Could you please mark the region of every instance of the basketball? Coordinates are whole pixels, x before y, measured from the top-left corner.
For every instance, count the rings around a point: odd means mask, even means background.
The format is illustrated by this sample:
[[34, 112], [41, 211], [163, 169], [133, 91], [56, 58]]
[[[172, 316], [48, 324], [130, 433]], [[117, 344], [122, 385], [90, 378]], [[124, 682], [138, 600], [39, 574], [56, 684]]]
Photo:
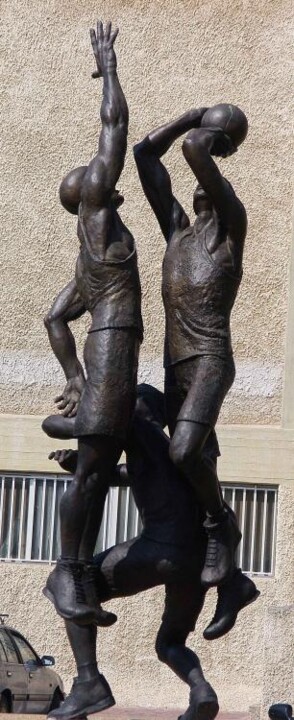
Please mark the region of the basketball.
[[248, 131], [248, 122], [246, 116], [242, 110], [236, 106], [231, 104], [222, 103], [211, 107], [203, 115], [201, 123], [201, 127], [218, 127], [223, 129], [225, 133], [229, 136], [235, 146], [239, 146], [245, 139]]

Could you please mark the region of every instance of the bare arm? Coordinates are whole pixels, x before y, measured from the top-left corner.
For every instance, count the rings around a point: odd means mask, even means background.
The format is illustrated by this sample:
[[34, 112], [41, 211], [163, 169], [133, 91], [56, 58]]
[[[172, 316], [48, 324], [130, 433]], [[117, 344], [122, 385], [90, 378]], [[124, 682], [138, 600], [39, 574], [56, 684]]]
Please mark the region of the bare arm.
[[189, 219], [181, 206], [172, 193], [171, 181], [168, 171], [160, 160], [161, 156], [169, 149], [176, 139], [194, 127], [199, 127], [206, 108], [189, 111], [177, 119], [160, 127], [153, 131], [134, 147], [134, 154], [143, 190], [157, 218], [164, 236], [168, 242], [175, 228], [186, 228], [189, 224]]
[[[125, 97], [118, 79], [116, 57], [113, 46], [118, 30], [111, 32], [111, 23], [107, 23], [105, 30], [101, 22], [97, 22], [97, 34], [92, 28], [91, 33], [92, 45], [98, 68], [96, 76], [103, 75], [103, 97], [100, 114], [101, 116], [102, 128], [100, 133], [97, 154], [89, 164], [83, 181], [82, 192], [82, 205], [84, 218], [89, 229], [89, 241], [93, 251], [98, 250], [105, 251], [106, 239], [106, 233], [110, 210], [110, 201], [123, 168], [127, 145], [128, 121], [128, 109]], [[95, 231], [90, 233], [94, 214]]]
[[210, 197], [220, 220], [227, 229], [231, 239], [241, 242], [245, 240], [247, 225], [246, 210], [236, 195], [231, 185], [224, 179], [211, 155], [226, 157], [234, 151], [230, 140], [222, 130], [211, 128], [201, 128], [190, 131], [183, 143], [182, 147], [184, 156], [201, 186]]
[[44, 321], [52, 349], [62, 368], [68, 382], [62, 395], [55, 399], [58, 404], [59, 409], [63, 410], [64, 415], [72, 416], [76, 413], [78, 401], [85, 381], [83, 368], [77, 357], [76, 346], [73, 335], [68, 325], [69, 322], [78, 318], [86, 311], [78, 292], [75, 280], [72, 280], [61, 292], [57, 297], [54, 302]]
[[[49, 454], [49, 460], [53, 459], [58, 462], [62, 469], [69, 473], [74, 474], [77, 466], [78, 452], [74, 450], [70, 449], [68, 450], [65, 449], [61, 450], [54, 451]], [[111, 478], [110, 486], [115, 487], [126, 487], [130, 485], [130, 476], [129, 476], [126, 464], [119, 464], [115, 469]]]

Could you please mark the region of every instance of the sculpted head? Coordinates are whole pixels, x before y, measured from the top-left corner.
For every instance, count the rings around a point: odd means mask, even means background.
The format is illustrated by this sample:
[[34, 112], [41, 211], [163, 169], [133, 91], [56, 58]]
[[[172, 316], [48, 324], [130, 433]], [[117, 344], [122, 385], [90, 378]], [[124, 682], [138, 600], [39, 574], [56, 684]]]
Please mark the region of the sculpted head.
[[[59, 190], [60, 202], [65, 209], [72, 214], [77, 215], [79, 206], [81, 199], [82, 188], [83, 182], [88, 166], [80, 166], [68, 173], [62, 181]], [[124, 196], [115, 188], [110, 199], [116, 209], [124, 203]]]
[[167, 425], [166, 420], [164, 402], [164, 394], [149, 384], [141, 384], [137, 386], [137, 396], [135, 408], [135, 415], [148, 420], [158, 423], [163, 428]]
[[62, 206], [69, 212], [72, 214], [77, 215], [81, 197], [82, 183], [88, 166], [80, 166], [68, 173], [62, 181], [59, 190], [59, 195]]

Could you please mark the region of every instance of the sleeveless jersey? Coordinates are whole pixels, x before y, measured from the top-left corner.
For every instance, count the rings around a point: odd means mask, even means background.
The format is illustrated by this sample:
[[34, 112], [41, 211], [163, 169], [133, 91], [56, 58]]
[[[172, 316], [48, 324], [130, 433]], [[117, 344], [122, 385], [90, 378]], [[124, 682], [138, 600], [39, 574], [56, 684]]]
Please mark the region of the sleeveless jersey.
[[80, 253], [77, 261], [75, 274], [78, 290], [86, 308], [92, 314], [92, 325], [89, 332], [112, 328], [135, 328], [141, 340], [143, 336], [143, 326], [141, 314], [141, 290], [137, 262], [137, 256], [135, 246], [128, 257], [122, 260], [102, 260], [91, 251], [86, 229], [79, 210], [79, 219], [84, 241], [81, 245]]
[[167, 247], [163, 264], [162, 292], [166, 318], [165, 353], [165, 367], [198, 355], [214, 355], [224, 358], [232, 353], [230, 326], [230, 316], [242, 275], [235, 276], [218, 264], [209, 253], [206, 246], [205, 233], [195, 236], [194, 229], [190, 227], [173, 237]]
[[169, 457], [169, 438], [150, 421], [135, 417], [132, 435], [132, 441], [126, 449], [127, 466], [130, 477], [132, 491], [143, 525], [142, 535], [156, 542], [186, 547], [190, 549], [195, 545], [195, 540], [200, 529], [198, 513], [195, 497], [195, 491], [185, 478], [181, 477]]

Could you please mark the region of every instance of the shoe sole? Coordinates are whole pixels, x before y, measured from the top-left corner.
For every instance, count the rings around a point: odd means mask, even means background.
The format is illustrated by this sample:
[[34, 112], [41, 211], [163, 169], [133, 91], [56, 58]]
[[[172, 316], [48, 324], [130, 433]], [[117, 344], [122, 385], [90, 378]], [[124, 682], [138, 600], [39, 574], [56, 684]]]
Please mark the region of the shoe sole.
[[256, 592], [254, 596], [250, 599], [243, 605], [241, 606], [237, 612], [237, 615], [235, 619], [232, 624], [229, 624], [225, 630], [219, 634], [216, 634], [212, 636], [206, 637], [205, 633], [205, 629], [203, 632], [203, 638], [209, 641], [218, 639], [224, 636], [233, 629], [238, 618], [240, 611], [244, 609], [257, 600], [260, 595], [260, 591], [256, 590]]
[[217, 701], [213, 700], [207, 700], [200, 703], [198, 706], [194, 720], [213, 720], [217, 715], [219, 711], [219, 706]]
[[56, 720], [73, 720], [76, 718], [82, 718], [88, 715], [100, 712], [114, 706], [116, 704], [113, 696], [109, 696], [104, 699], [93, 705], [86, 706], [78, 711], [72, 713], [68, 712], [63, 713], [59, 712], [57, 716], [53, 714], [54, 710], [49, 716], [49, 720], [53, 720], [56, 718]]
[[187, 711], [183, 715], [179, 716], [178, 720], [185, 720], [185, 715], [187, 718], [188, 714], [190, 718], [194, 720], [213, 720], [217, 715], [219, 711], [219, 706], [217, 700], [214, 698], [208, 698], [204, 701], [200, 701], [198, 705], [193, 714], [193, 707], [189, 707]]
[[94, 618], [87, 619], [82, 622], [77, 618], [67, 613], [63, 612], [60, 611], [56, 604], [55, 598], [52, 592], [45, 586], [42, 591], [43, 595], [53, 604], [56, 611], [59, 616], [66, 620], [69, 620], [77, 623], [78, 624], [88, 624], [93, 623], [95, 622]]

